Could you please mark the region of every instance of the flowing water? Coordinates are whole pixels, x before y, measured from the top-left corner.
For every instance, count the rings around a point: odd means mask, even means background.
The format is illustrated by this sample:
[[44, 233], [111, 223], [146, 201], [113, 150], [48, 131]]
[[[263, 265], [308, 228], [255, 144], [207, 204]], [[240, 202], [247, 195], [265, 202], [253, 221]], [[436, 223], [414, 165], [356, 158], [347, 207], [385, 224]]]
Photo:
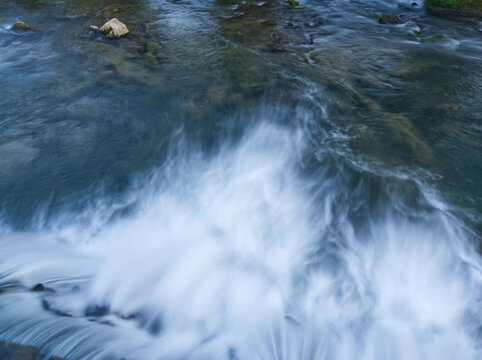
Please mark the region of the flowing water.
[[[482, 264], [479, 245], [482, 228], [482, 22], [472, 19], [445, 19], [426, 15], [422, 2], [379, 0], [301, 0], [301, 5], [291, 9], [284, 1], [120, 0], [2, 0], [0, 10], [0, 343], [35, 347], [45, 358], [94, 359], [481, 359], [482, 355]], [[112, 42], [87, 30], [89, 25], [99, 25], [115, 15], [132, 30], [127, 38]], [[381, 12], [404, 14], [402, 25], [382, 25], [377, 22]], [[9, 29], [15, 21], [24, 21], [41, 32], [17, 34]]]

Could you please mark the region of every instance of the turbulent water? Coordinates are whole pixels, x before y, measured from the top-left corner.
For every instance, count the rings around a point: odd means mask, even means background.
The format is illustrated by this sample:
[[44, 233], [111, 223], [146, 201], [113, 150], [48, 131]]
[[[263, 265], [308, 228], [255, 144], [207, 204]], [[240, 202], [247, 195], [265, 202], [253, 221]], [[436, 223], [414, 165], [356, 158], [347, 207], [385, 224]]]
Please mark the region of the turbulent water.
[[[423, 3], [384, 1], [304, 1], [293, 9], [282, 1], [9, 1], [0, 3], [0, 355], [3, 343], [35, 347], [44, 358], [87, 359], [475, 359], [482, 358], [482, 262], [479, 245], [482, 228], [482, 102], [478, 96], [482, 91], [482, 22], [471, 19], [442, 19], [425, 14]], [[132, 30], [127, 38], [112, 42], [86, 30], [116, 15]], [[402, 25], [382, 25], [377, 22], [381, 12], [404, 14]], [[16, 34], [9, 27], [21, 19], [41, 32]]]

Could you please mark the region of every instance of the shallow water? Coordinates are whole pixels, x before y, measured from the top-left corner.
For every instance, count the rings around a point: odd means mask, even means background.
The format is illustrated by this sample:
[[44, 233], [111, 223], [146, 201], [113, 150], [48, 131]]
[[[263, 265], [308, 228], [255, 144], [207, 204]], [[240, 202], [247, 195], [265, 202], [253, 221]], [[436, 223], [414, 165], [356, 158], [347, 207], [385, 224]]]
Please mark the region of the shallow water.
[[[283, 2], [189, 1], [6, 1], [0, 4], [0, 278], [0, 341], [36, 347], [45, 355], [73, 359], [476, 359], [482, 356], [482, 271], [479, 246], [482, 232], [481, 148], [482, 22], [471, 19], [444, 19], [425, 14], [422, 3], [383, 1], [301, 1], [300, 7], [290, 8]], [[108, 41], [86, 29], [114, 16], [125, 22], [131, 31], [126, 39]], [[381, 12], [406, 14], [401, 25], [378, 25]], [[16, 34], [9, 30], [13, 22], [23, 20], [41, 32]]]

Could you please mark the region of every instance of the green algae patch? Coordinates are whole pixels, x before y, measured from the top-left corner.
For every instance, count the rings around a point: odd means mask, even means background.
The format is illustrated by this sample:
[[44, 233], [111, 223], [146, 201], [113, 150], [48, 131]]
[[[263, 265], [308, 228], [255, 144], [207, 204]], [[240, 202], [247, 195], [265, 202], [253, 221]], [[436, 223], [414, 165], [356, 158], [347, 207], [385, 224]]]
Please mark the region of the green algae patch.
[[422, 44], [429, 44], [441, 39], [441, 37], [436, 35], [431, 35], [433, 36], [424, 37], [420, 38], [419, 41]]
[[482, 0], [426, 0], [425, 6], [428, 11], [437, 14], [444, 15], [463, 16], [467, 16], [482, 17]]
[[289, 8], [290, 7], [295, 7], [300, 5], [300, 3], [298, 1], [294, 0], [287, 0]]

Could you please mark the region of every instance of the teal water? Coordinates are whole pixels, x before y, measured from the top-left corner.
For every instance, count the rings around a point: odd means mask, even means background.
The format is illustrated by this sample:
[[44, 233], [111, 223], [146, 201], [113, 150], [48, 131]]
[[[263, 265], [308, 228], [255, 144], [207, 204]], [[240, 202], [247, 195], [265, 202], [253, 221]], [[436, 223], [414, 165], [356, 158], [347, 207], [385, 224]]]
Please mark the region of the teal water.
[[[482, 233], [482, 75], [482, 22], [474, 19], [443, 19], [426, 14], [422, 3], [387, 1], [302, 1], [299, 7], [291, 8], [282, 1], [5, 1], [0, 6], [0, 340], [40, 348], [44, 354], [66, 358], [201, 359], [478, 359], [481, 354], [482, 337], [480, 237]], [[115, 15], [132, 31], [125, 39], [111, 41], [87, 30], [90, 24], [99, 26]], [[377, 22], [381, 13], [404, 14], [402, 25], [382, 25]], [[41, 32], [17, 34], [9, 30], [15, 21], [24, 21]], [[30, 291], [38, 282], [53, 291]]]

